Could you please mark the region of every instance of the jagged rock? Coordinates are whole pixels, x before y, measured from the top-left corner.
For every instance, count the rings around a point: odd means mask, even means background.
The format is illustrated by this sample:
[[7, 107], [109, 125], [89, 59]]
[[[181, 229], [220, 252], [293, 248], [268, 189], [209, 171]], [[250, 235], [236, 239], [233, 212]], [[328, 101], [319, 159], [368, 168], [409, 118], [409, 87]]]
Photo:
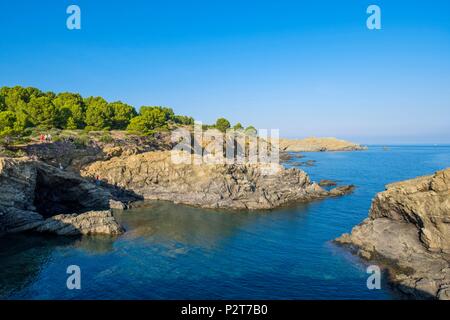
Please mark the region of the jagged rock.
[[269, 209], [294, 202], [308, 201], [333, 195], [312, 182], [306, 173], [297, 169], [284, 169], [281, 165], [257, 164], [174, 164], [171, 159], [171, 152], [149, 152], [127, 157], [114, 158], [108, 161], [94, 163], [84, 168], [81, 173], [84, 176], [99, 176], [110, 185], [116, 185], [123, 189], [130, 190], [146, 199], [155, 200], [166, 200], [196, 206], [212, 208], [247, 209]]
[[80, 214], [67, 214], [57, 215], [47, 219], [36, 228], [36, 231], [46, 233], [54, 233], [58, 235], [70, 236], [79, 235], [88, 235], [99, 234], [118, 235], [123, 233], [123, 228], [117, 223], [110, 210], [105, 211], [92, 211]]
[[110, 201], [109, 199], [109, 207], [112, 209], [120, 210], [124, 210], [128, 208], [127, 207], [123, 202], [111, 199]]
[[0, 234], [32, 230], [41, 225], [44, 219], [60, 214], [69, 212], [76, 213], [81, 213], [91, 210], [102, 210], [110, 208], [111, 194], [104, 189], [71, 172], [67, 172], [41, 162], [32, 160], [28, 158], [6, 158], [0, 157]]
[[280, 161], [282, 162], [286, 162], [290, 161], [293, 157], [292, 155], [286, 152], [280, 152], [279, 157]]
[[388, 185], [386, 191], [377, 194], [372, 203], [369, 217], [359, 225], [353, 228], [350, 234], [345, 234], [336, 240], [337, 243], [348, 245], [355, 249], [357, 253], [367, 259], [378, 261], [391, 271], [391, 281], [396, 284], [399, 290], [404, 293], [419, 298], [428, 298], [449, 299], [450, 269], [450, 168], [431, 175]]
[[334, 188], [329, 191], [329, 194], [332, 196], [341, 196], [347, 194], [348, 194], [354, 191], [355, 187], [354, 185], [349, 185], [345, 186], [341, 186]]

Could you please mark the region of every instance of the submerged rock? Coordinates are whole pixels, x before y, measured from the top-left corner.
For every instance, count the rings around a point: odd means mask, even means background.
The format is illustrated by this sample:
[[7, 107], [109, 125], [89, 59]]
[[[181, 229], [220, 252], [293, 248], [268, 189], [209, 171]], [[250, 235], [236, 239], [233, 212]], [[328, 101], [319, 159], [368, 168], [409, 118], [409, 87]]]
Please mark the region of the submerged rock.
[[347, 185], [345, 186], [341, 186], [334, 188], [329, 191], [329, 194], [332, 196], [341, 196], [347, 194], [352, 193], [356, 187], [353, 185]]
[[99, 176], [110, 185], [116, 185], [126, 190], [130, 190], [148, 200], [167, 200], [178, 203], [210, 208], [247, 209], [251, 210], [262, 209], [270, 209], [295, 202], [309, 201], [338, 194], [326, 191], [315, 183], [311, 182], [308, 175], [303, 171], [296, 169], [286, 169], [280, 165], [259, 163], [253, 164], [173, 164], [170, 152], [149, 152], [127, 157], [117, 157], [108, 161], [96, 162], [84, 168], [81, 173], [84, 176]]
[[450, 299], [450, 283], [450, 168], [434, 174], [388, 185], [386, 191], [377, 194], [373, 201], [368, 218], [359, 225], [353, 228], [350, 234], [345, 234], [334, 241], [338, 243], [351, 246], [361, 256], [367, 259], [378, 261], [391, 271], [391, 279], [396, 285], [399, 290], [408, 295], [418, 298]]
[[335, 181], [323, 179], [324, 180], [320, 180], [319, 185], [322, 186], [335, 186], [338, 184]]

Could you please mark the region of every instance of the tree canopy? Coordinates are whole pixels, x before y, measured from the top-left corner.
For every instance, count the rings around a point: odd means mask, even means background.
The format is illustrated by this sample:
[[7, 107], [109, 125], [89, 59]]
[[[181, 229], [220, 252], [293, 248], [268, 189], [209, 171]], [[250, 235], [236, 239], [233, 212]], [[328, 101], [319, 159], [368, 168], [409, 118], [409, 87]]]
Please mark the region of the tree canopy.
[[134, 107], [121, 101], [109, 102], [101, 97], [90, 97], [84, 98], [78, 93], [63, 92], [58, 94], [51, 92], [43, 92], [37, 88], [16, 86], [14, 87], [0, 87], [0, 95], [1, 131], [9, 130], [9, 133], [21, 134], [27, 128], [35, 128], [49, 129], [53, 128], [64, 129], [83, 129], [87, 131], [98, 130], [123, 130], [127, 129], [139, 133], [148, 134], [159, 128], [167, 128], [170, 123], [184, 125], [192, 125], [194, 122], [193, 118], [175, 114], [171, 108], [158, 106], [142, 106], [139, 115]]
[[151, 107], [143, 106], [141, 108], [139, 116], [133, 118], [128, 126], [127, 130], [134, 132], [140, 132], [145, 134], [149, 134], [153, 133], [155, 129], [160, 128], [167, 128], [167, 119], [169, 112], [167, 108], [155, 107]]
[[257, 131], [256, 128], [252, 127], [254, 126], [249, 126], [245, 129], [245, 133], [248, 135], [256, 136], [257, 135]]

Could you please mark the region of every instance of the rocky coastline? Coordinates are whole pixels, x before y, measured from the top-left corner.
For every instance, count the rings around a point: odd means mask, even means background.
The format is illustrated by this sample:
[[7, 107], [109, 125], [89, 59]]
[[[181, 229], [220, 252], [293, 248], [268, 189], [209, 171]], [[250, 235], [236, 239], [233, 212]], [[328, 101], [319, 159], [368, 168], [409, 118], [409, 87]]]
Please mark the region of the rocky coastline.
[[230, 210], [268, 210], [287, 205], [343, 195], [352, 192], [354, 186], [342, 186], [326, 190], [311, 180], [305, 172], [296, 168], [286, 169], [281, 165], [259, 163], [255, 164], [191, 165], [174, 165], [170, 158], [171, 141], [168, 134], [161, 134], [158, 140], [141, 140], [118, 135], [108, 144], [95, 139], [83, 146], [69, 140], [33, 144], [16, 147], [25, 156], [12, 158], [5, 156], [0, 158], [0, 234], [27, 231], [51, 233], [60, 235], [119, 234], [124, 230], [115, 220], [110, 210], [123, 210], [136, 200], [166, 200], [176, 203], [206, 208], [218, 208]]
[[110, 212], [111, 203], [115, 201], [111, 193], [106, 190], [71, 172], [61, 170], [40, 161], [36, 161], [29, 158], [0, 158], [0, 234], [30, 231], [53, 233], [61, 235], [90, 234], [119, 234], [122, 230]]
[[450, 300], [450, 167], [431, 175], [387, 185], [386, 191], [377, 194], [373, 200], [368, 218], [352, 229], [351, 233], [343, 235], [334, 241], [348, 247], [364, 259], [378, 263], [386, 268], [389, 272], [390, 280], [400, 292], [413, 298]]
[[106, 161], [98, 161], [85, 167], [81, 172], [81, 176], [88, 177], [98, 175], [109, 184], [131, 191], [147, 200], [165, 200], [183, 204], [207, 208], [219, 208], [237, 210], [258, 210], [271, 209], [296, 202], [305, 202], [332, 196], [338, 196], [352, 191], [352, 186], [337, 187], [327, 192], [316, 183], [312, 182], [304, 171], [296, 169], [286, 169], [281, 165], [260, 163], [252, 164], [174, 164], [171, 160], [171, 154], [167, 151], [158, 151], [139, 154], [126, 157], [116, 157]]

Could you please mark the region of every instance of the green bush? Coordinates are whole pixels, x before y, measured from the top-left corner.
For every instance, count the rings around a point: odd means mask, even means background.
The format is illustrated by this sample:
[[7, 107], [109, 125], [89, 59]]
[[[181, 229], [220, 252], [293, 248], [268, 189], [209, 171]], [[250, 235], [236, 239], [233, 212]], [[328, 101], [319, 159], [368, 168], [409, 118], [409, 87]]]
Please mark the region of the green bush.
[[74, 143], [76, 147], [81, 149], [84, 148], [89, 145], [90, 141], [89, 135], [83, 134], [74, 138]]
[[103, 143], [112, 143], [114, 140], [112, 136], [108, 134], [103, 134], [105, 135], [100, 136], [99, 141]]

